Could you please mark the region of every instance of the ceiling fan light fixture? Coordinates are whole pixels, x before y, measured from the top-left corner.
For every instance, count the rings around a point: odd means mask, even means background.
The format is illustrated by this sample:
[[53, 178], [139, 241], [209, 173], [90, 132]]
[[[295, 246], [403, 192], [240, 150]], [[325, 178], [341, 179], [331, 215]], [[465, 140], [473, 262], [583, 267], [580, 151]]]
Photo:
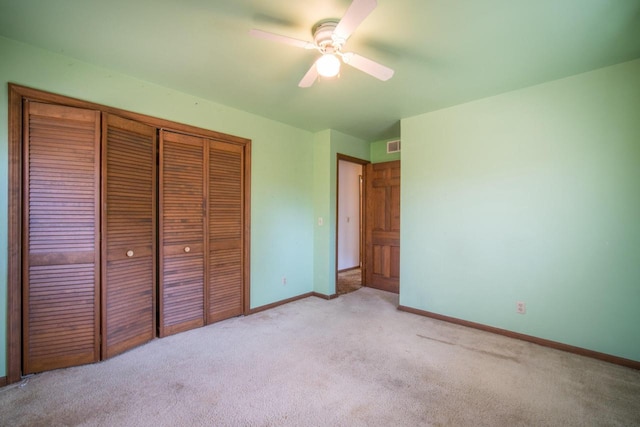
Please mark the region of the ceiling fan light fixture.
[[340, 71], [340, 61], [338, 57], [334, 54], [330, 53], [326, 53], [321, 56], [316, 62], [316, 67], [319, 75], [325, 77], [335, 77]]
[[315, 50], [321, 53], [321, 57], [313, 63], [297, 85], [302, 88], [309, 88], [320, 77], [332, 78], [338, 76], [341, 70], [341, 61], [349, 66], [365, 73], [382, 81], [388, 80], [394, 75], [394, 70], [370, 59], [351, 52], [343, 52], [344, 45], [361, 23], [377, 7], [377, 0], [352, 0], [351, 4], [341, 19], [330, 18], [319, 21], [312, 27], [311, 32], [313, 36], [313, 41], [305, 41], [256, 29], [249, 31], [253, 36], [301, 48]]

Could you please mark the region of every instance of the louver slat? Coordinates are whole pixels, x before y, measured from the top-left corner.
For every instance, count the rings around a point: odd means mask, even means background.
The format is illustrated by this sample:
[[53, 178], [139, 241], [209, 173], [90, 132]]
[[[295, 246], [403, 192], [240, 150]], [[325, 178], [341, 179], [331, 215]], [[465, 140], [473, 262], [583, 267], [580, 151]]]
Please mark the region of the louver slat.
[[160, 336], [169, 335], [204, 325], [204, 298], [205, 258], [204, 247], [206, 227], [204, 207], [206, 158], [204, 154], [205, 141], [199, 138], [163, 131], [161, 135], [160, 162], [160, 288]]
[[106, 258], [103, 269], [103, 358], [108, 358], [153, 339], [155, 335], [155, 203], [156, 128], [112, 115], [105, 114], [103, 122], [103, 173], [105, 180], [103, 187], [104, 214], [103, 225], [103, 247]]
[[231, 144], [211, 141], [209, 148], [209, 291], [207, 323], [209, 323], [243, 314], [243, 227], [244, 221], [243, 202], [244, 198], [243, 167], [243, 148]]
[[24, 323], [23, 354], [23, 370], [25, 374], [99, 361], [99, 240], [98, 235], [99, 213], [99, 169], [100, 114], [96, 111], [31, 102], [26, 102], [24, 189], [24, 240], [25, 254], [23, 261], [25, 276], [23, 306]]

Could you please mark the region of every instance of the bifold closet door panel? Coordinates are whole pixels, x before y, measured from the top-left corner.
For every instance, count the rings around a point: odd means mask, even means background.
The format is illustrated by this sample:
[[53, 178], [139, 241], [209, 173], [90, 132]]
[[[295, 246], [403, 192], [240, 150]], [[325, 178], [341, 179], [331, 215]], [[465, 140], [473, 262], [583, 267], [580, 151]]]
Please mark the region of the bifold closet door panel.
[[209, 196], [208, 200], [209, 210], [209, 275], [207, 323], [209, 323], [243, 314], [243, 257], [244, 215], [243, 203], [244, 197], [244, 168], [243, 147], [223, 142], [209, 141]]
[[102, 344], [103, 358], [108, 358], [153, 339], [155, 335], [155, 287], [156, 217], [155, 213], [156, 199], [156, 128], [105, 113], [103, 117], [103, 158], [103, 213], [102, 324]]
[[24, 107], [23, 234], [23, 373], [25, 374], [98, 361], [100, 357], [99, 336], [100, 319], [99, 315], [100, 241], [99, 237], [100, 189], [100, 113], [96, 111], [26, 101]]
[[206, 265], [205, 261], [206, 211], [206, 141], [200, 138], [166, 131], [162, 131], [160, 145], [160, 201], [159, 205], [160, 237], [160, 274], [159, 299], [160, 337], [205, 325], [205, 289]]

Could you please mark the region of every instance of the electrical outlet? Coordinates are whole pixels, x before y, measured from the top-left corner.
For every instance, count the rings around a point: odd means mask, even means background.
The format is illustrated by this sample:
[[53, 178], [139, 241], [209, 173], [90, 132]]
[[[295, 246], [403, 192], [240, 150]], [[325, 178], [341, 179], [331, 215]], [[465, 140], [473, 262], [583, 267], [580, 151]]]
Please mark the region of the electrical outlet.
[[318, 217], [318, 226], [322, 226], [324, 225], [324, 221], [323, 217]]
[[287, 280], [286, 276], [283, 276], [282, 279], [282, 285], [286, 285], [287, 281]]
[[516, 303], [516, 312], [520, 314], [525, 314], [526, 312], [526, 306], [524, 302], [520, 301], [519, 301], [517, 302]]

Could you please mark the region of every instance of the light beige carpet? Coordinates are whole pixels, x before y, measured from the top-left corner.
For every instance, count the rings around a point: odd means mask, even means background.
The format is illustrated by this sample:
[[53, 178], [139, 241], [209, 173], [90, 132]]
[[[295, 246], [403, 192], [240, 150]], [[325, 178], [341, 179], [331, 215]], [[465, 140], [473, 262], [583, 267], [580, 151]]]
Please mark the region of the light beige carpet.
[[38, 374], [19, 384], [0, 389], [0, 422], [1, 426], [443, 426], [632, 426], [640, 424], [640, 372], [630, 369], [451, 324], [397, 311], [397, 295], [365, 288], [330, 301], [312, 297], [251, 316], [236, 318], [153, 342], [102, 363]]

